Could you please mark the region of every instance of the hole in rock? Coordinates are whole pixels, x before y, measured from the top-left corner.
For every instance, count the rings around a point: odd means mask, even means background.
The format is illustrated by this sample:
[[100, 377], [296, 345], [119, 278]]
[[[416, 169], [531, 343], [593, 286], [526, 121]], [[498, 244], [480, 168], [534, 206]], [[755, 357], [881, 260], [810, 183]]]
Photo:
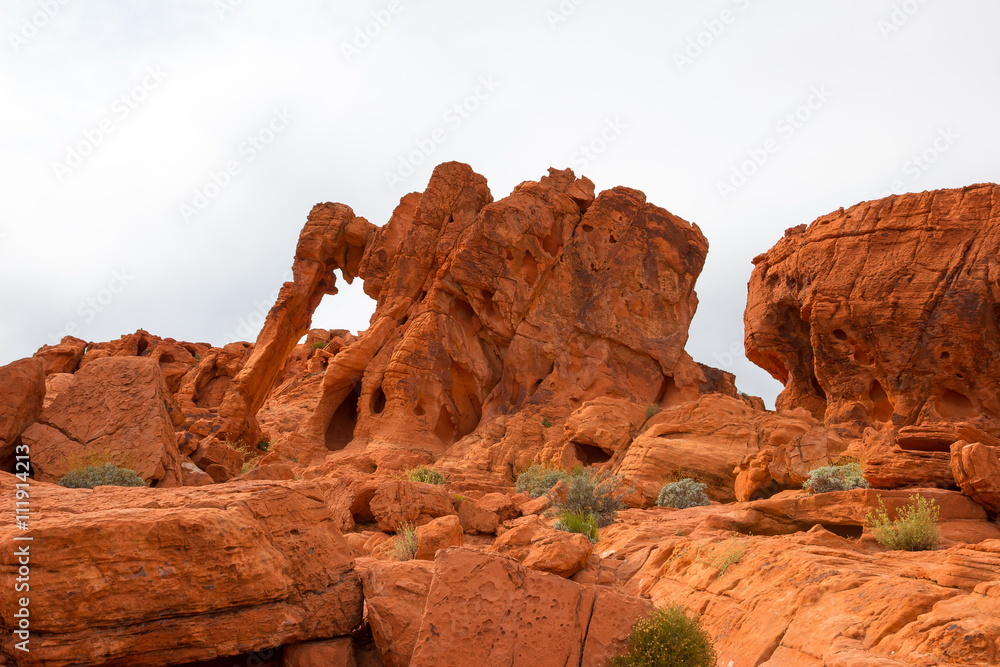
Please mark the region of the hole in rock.
[[417, 416], [423, 416], [426, 414], [426, 410], [421, 402], [418, 402], [414, 409], [414, 414]]
[[765, 485], [754, 491], [750, 498], [751, 501], [767, 499], [782, 491], [786, 490], [787, 488], [772, 479]]
[[325, 439], [326, 448], [331, 451], [338, 451], [344, 449], [353, 438], [354, 430], [357, 425], [359, 393], [356, 387], [341, 403], [335, 411], [327, 428]]
[[617, 238], [612, 234], [613, 235], [609, 235], [609, 243], [612, 244], [616, 244], [617, 242]]
[[860, 539], [863, 533], [863, 526], [846, 525], [820, 524], [826, 530], [840, 537], [851, 540], [856, 540]]
[[963, 418], [975, 416], [979, 413], [970, 399], [962, 393], [949, 389], [945, 389], [937, 401], [936, 406], [940, 415], [946, 418]]
[[159, 363], [164, 364], [168, 363], [172, 363], [176, 360], [173, 355], [169, 353], [163, 353], [159, 359]]
[[469, 303], [463, 299], [456, 298], [452, 303], [451, 310], [451, 315], [462, 327], [467, 336], [470, 338], [474, 337], [476, 332], [480, 327], [480, 322], [474, 311]]
[[954, 442], [954, 438], [938, 438], [914, 436], [897, 436], [896, 443], [902, 450], [909, 451], [950, 453], [950, 445]]
[[370, 507], [370, 502], [374, 495], [376, 490], [375, 488], [366, 488], [359, 493], [351, 504], [350, 511], [356, 523], [368, 523], [376, 521]]
[[522, 266], [525, 279], [529, 285], [533, 285], [537, 279], [538, 275], [538, 262], [530, 252], [525, 252], [522, 262]]
[[894, 411], [894, 406], [887, 394], [879, 382], [876, 379], [869, 390], [869, 397], [873, 404], [873, 415], [874, 419], [880, 422], [888, 422], [891, 418]]
[[811, 379], [811, 385], [816, 395], [825, 400], [826, 398], [826, 394], [822, 387], [817, 378], [813, 375]]
[[483, 314], [487, 319], [491, 319], [496, 315], [496, 311], [493, 300], [495, 295], [492, 291], [484, 290], [481, 295], [483, 303], [483, 309], [482, 307]]
[[451, 387], [453, 403], [458, 413], [452, 438], [456, 441], [475, 430], [481, 420], [482, 406], [478, 391], [478, 386], [475, 376], [453, 361], [451, 365]]
[[514, 256], [513, 253], [510, 248], [505, 248], [504, 251], [505, 258], [509, 261], [513, 260]]
[[944, 360], [949, 358], [950, 357], [950, 353], [948, 351], [944, 351], [940, 353], [940, 359]]
[[141, 356], [147, 349], [149, 344], [148, 340], [144, 338], [139, 338], [137, 345], [137, 354]]
[[373, 414], [380, 414], [384, 409], [386, 402], [386, 396], [381, 386], [379, 386], [372, 396], [370, 403], [370, 409]]
[[847, 340], [847, 334], [841, 329], [835, 329], [832, 333], [835, 338], [839, 340]]
[[447, 408], [442, 405], [434, 431], [435, 434], [445, 446], [452, 444], [455, 440], [456, 427]]
[[561, 219], [554, 223], [551, 230], [542, 240], [542, 246], [546, 253], [553, 257], [557, 255], [563, 243], [563, 224]]
[[583, 224], [581, 229], [585, 232], [589, 232], [588, 233], [593, 231], [593, 226], [589, 224]]
[[853, 356], [855, 360], [864, 365], [868, 365], [872, 362], [867, 352], [862, 349], [858, 348], [854, 350]]
[[574, 446], [576, 456], [584, 466], [590, 466], [607, 462], [611, 459], [611, 455], [600, 448], [595, 446], [575, 442], [571, 442]]

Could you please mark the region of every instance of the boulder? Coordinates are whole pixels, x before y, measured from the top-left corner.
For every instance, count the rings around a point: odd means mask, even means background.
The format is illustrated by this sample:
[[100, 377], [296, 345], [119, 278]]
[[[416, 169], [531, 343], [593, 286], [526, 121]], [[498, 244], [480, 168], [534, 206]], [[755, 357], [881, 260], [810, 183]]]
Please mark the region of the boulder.
[[222, 469], [217, 473], [223, 478], [216, 481], [223, 481], [240, 474], [244, 461], [243, 455], [231, 446], [214, 436], [209, 436], [201, 440], [191, 456], [192, 461], [202, 469], [208, 471], [209, 467], [214, 465]]
[[463, 531], [459, 518], [454, 515], [438, 517], [416, 528], [417, 545], [415, 558], [422, 560], [433, 560], [439, 550], [454, 546], [463, 546]]
[[88, 345], [86, 341], [70, 336], [65, 336], [58, 345], [45, 345], [32, 356], [40, 361], [46, 376], [53, 374], [74, 373], [77, 369]]
[[959, 440], [951, 446], [951, 467], [955, 480], [963, 492], [992, 513], [1000, 512], [1000, 449], [979, 443], [968, 443]]
[[183, 486], [203, 486], [215, 483], [211, 476], [185, 457], [181, 458], [181, 482]]
[[412, 482], [399, 480], [384, 482], [375, 490], [368, 504], [369, 509], [382, 531], [396, 532], [401, 525], [408, 523], [419, 525], [427, 523], [436, 518], [456, 514], [453, 502], [453, 495], [440, 485]]
[[622, 639], [636, 618], [648, 612], [650, 602], [599, 587], [585, 587], [564, 579], [528, 569], [503, 556], [458, 548], [441, 551], [434, 563], [434, 572], [410, 665], [414, 667], [463, 667], [467, 665], [510, 665], [514, 667], [555, 667], [569, 664], [596, 667], [606, 665], [608, 658], [622, 648]]
[[[38, 484], [32, 486], [32, 502], [45, 509], [31, 518], [32, 543], [31, 552], [31, 665], [174, 665], [275, 647], [282, 644], [347, 635], [360, 625], [363, 602], [360, 579], [353, 568], [351, 554], [325, 502], [324, 482], [255, 482], [239, 486], [163, 489], [107, 487], [85, 490]], [[3, 577], [13, 579], [18, 564], [14, 554], [22, 534], [7, 517], [0, 524]], [[13, 620], [19, 594], [11, 585], [0, 591], [1, 618]], [[0, 475], [0, 497], [12, 504], [16, 478], [4, 473]]]
[[405, 667], [409, 665], [425, 609], [427, 596], [433, 575], [433, 564], [427, 561], [388, 562], [370, 559], [357, 559], [356, 564], [364, 586], [364, 595], [368, 611], [368, 621], [377, 648], [385, 667]]
[[52, 373], [45, 377], [45, 395], [42, 407], [43, 409], [48, 408], [59, 394], [70, 386], [73, 380], [73, 375], [70, 373]]
[[181, 484], [180, 462], [173, 422], [168, 408], [171, 400], [158, 365], [149, 359], [134, 357], [110, 357], [92, 361], [76, 373], [70, 386], [62, 392], [21, 437], [31, 445], [32, 462], [37, 480], [55, 482], [72, 469], [109, 462], [136, 472], [149, 484], [176, 486]]
[[0, 462], [11, 457], [23, 431], [36, 421], [41, 413], [46, 392], [46, 387], [43, 364], [35, 358], [28, 358], [13, 362], [0, 368]]
[[477, 501], [471, 498], [466, 498], [457, 503], [458, 516], [464, 531], [471, 534], [495, 534], [499, 525], [499, 518], [496, 512], [485, 508]]
[[511, 557], [532, 569], [558, 575], [562, 577], [570, 577], [585, 567], [594, 547], [588, 538], [580, 534], [558, 530], [551, 528], [540, 519], [532, 516], [516, 520], [494, 542], [490, 550]]

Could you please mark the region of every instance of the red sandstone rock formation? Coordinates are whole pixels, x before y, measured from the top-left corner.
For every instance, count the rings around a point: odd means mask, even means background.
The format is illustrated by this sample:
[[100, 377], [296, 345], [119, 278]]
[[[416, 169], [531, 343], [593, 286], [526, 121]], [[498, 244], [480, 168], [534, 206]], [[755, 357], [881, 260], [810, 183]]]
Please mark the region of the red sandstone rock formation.
[[865, 476], [878, 487], [926, 483], [952, 487], [949, 447], [957, 440], [995, 442], [1000, 433], [1000, 390], [994, 380], [1000, 373], [1000, 357], [992, 352], [1000, 333], [997, 322], [1000, 231], [999, 186], [977, 185], [959, 189], [895, 196], [841, 210], [790, 230], [774, 248], [755, 258], [745, 318], [747, 356], [786, 385], [777, 402], [778, 409], [803, 407], [847, 438], [866, 438], [869, 459]]

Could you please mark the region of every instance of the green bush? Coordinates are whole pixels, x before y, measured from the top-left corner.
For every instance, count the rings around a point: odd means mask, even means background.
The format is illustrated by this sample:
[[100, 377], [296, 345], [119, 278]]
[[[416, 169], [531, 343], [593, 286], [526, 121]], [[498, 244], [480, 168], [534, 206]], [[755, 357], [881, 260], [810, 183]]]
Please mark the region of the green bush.
[[685, 478], [678, 481], [666, 484], [661, 490], [656, 502], [657, 506], [662, 506], [682, 509], [693, 507], [710, 505], [711, 503], [705, 491], [707, 484], [689, 478]]
[[263, 440], [257, 444], [257, 449], [264, 452], [268, 452], [270, 447], [270, 440]]
[[635, 623], [627, 639], [628, 651], [613, 660], [612, 667], [714, 667], [717, 659], [712, 640], [698, 619], [689, 617], [679, 605], [663, 609], [658, 609], [649, 616]]
[[553, 425], [547, 417], [543, 417], [542, 420], [542, 424], [544, 428], [549, 428]]
[[414, 482], [426, 483], [440, 485], [445, 484], [445, 477], [438, 471], [431, 467], [421, 465], [406, 471], [405, 475], [407, 480]]
[[399, 529], [395, 538], [393, 538], [393, 544], [389, 553], [393, 559], [401, 561], [407, 561], [415, 558], [417, 551], [417, 538], [415, 527], [411, 524], [402, 524]]
[[323, 341], [316, 341], [311, 345], [311, 350], [321, 349], [322, 348], [326, 347], [327, 343]]
[[653, 403], [647, 406], [645, 414], [647, 421], [657, 414], [660, 411], [661, 407], [659, 404]]
[[592, 513], [583, 513], [570, 510], [564, 510], [561, 514], [559, 521], [554, 526], [555, 529], [573, 533], [578, 533], [583, 535], [589, 539], [592, 543], [596, 543], [599, 539], [598, 526], [598, 517]]
[[878, 509], [867, 514], [865, 523], [880, 544], [891, 550], [919, 551], [936, 549], [939, 539], [938, 520], [940, 512], [935, 500], [917, 494], [910, 496], [909, 503], [898, 510], [896, 520], [891, 520], [880, 495]]
[[862, 466], [857, 461], [840, 465], [830, 465], [813, 470], [803, 485], [803, 489], [809, 490], [815, 493], [822, 493], [834, 491], [842, 491], [860, 488], [869, 488], [868, 482], [864, 479]]
[[516, 492], [527, 492], [533, 499], [545, 494], [556, 484], [568, 478], [567, 473], [543, 464], [534, 464], [517, 476], [515, 486]]
[[122, 468], [110, 463], [106, 463], [102, 465], [93, 465], [71, 471], [58, 480], [60, 485], [67, 488], [85, 488], [90, 489], [101, 485], [132, 487], [146, 486], [145, 481], [131, 469]]
[[571, 472], [567, 481], [568, 491], [565, 499], [558, 503], [558, 509], [574, 511], [583, 514], [593, 514], [597, 517], [599, 526], [607, 526], [614, 522], [617, 517], [617, 512], [624, 507], [623, 497], [627, 494], [622, 485], [622, 480], [615, 475], [607, 472], [596, 473], [591, 468], [578, 467]]

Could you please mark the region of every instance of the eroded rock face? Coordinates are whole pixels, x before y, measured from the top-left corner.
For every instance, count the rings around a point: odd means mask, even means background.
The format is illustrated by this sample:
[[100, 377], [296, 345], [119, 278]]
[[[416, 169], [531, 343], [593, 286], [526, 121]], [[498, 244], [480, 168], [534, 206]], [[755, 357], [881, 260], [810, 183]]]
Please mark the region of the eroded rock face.
[[[31, 526], [31, 652], [17, 657], [21, 665], [171, 665], [270, 648], [283, 644], [347, 635], [360, 624], [362, 611], [361, 583], [352, 566], [349, 550], [326, 503], [327, 488], [316, 482], [249, 483], [237, 488], [217, 486], [194, 489], [156, 489], [101, 487], [91, 492], [35, 483], [31, 499], [46, 509], [34, 517]], [[0, 576], [6, 584], [0, 595], [2, 618], [12, 619], [18, 595], [13, 586], [18, 567], [13, 538], [23, 535], [6, 516], [0, 519], [0, 542], [4, 548]], [[12, 504], [16, 477], [0, 473], [0, 496]]]
[[62, 391], [21, 436], [30, 447], [35, 477], [40, 480], [54, 482], [73, 469], [110, 462], [135, 471], [148, 482], [164, 486], [180, 486], [181, 470], [175, 431], [176, 422], [183, 419], [168, 390], [159, 367], [153, 360], [136, 357], [109, 357], [93, 361], [76, 373], [70, 386]]
[[[883, 434], [867, 474], [878, 480], [881, 465], [893, 466], [892, 458], [910, 452], [937, 453], [947, 466], [949, 446], [963, 437], [958, 432], [964, 425], [994, 437], [1000, 434], [1000, 388], [994, 380], [1000, 371], [1000, 357], [992, 352], [1000, 335], [996, 314], [1000, 299], [998, 247], [1000, 243], [1000, 186], [977, 185], [964, 188], [895, 196], [841, 210], [787, 231], [783, 240], [755, 260], [745, 315], [747, 356], [786, 386], [776, 402], [778, 408], [804, 407], [847, 438], [861, 438], [867, 427]], [[930, 482], [918, 473], [913, 482]]]
[[[562, 434], [562, 421], [588, 401], [601, 398], [621, 399], [645, 407], [681, 386], [697, 395], [701, 372], [682, 351], [696, 303], [693, 286], [707, 253], [707, 243], [698, 228], [647, 202], [641, 192], [618, 187], [594, 197], [592, 182], [555, 169], [539, 181], [522, 183], [508, 198], [494, 203], [484, 179], [464, 164], [448, 163], [437, 167], [425, 192], [405, 197], [387, 224], [373, 232], [358, 270], [368, 294], [379, 301], [371, 327], [328, 362], [319, 399], [310, 423], [299, 432], [314, 444], [309, 449], [296, 441], [297, 455], [319, 456], [342, 447], [396, 448], [424, 451], [460, 481], [489, 490], [551, 443], [555, 447]], [[590, 464], [611, 458], [598, 443], [584, 450]]]

